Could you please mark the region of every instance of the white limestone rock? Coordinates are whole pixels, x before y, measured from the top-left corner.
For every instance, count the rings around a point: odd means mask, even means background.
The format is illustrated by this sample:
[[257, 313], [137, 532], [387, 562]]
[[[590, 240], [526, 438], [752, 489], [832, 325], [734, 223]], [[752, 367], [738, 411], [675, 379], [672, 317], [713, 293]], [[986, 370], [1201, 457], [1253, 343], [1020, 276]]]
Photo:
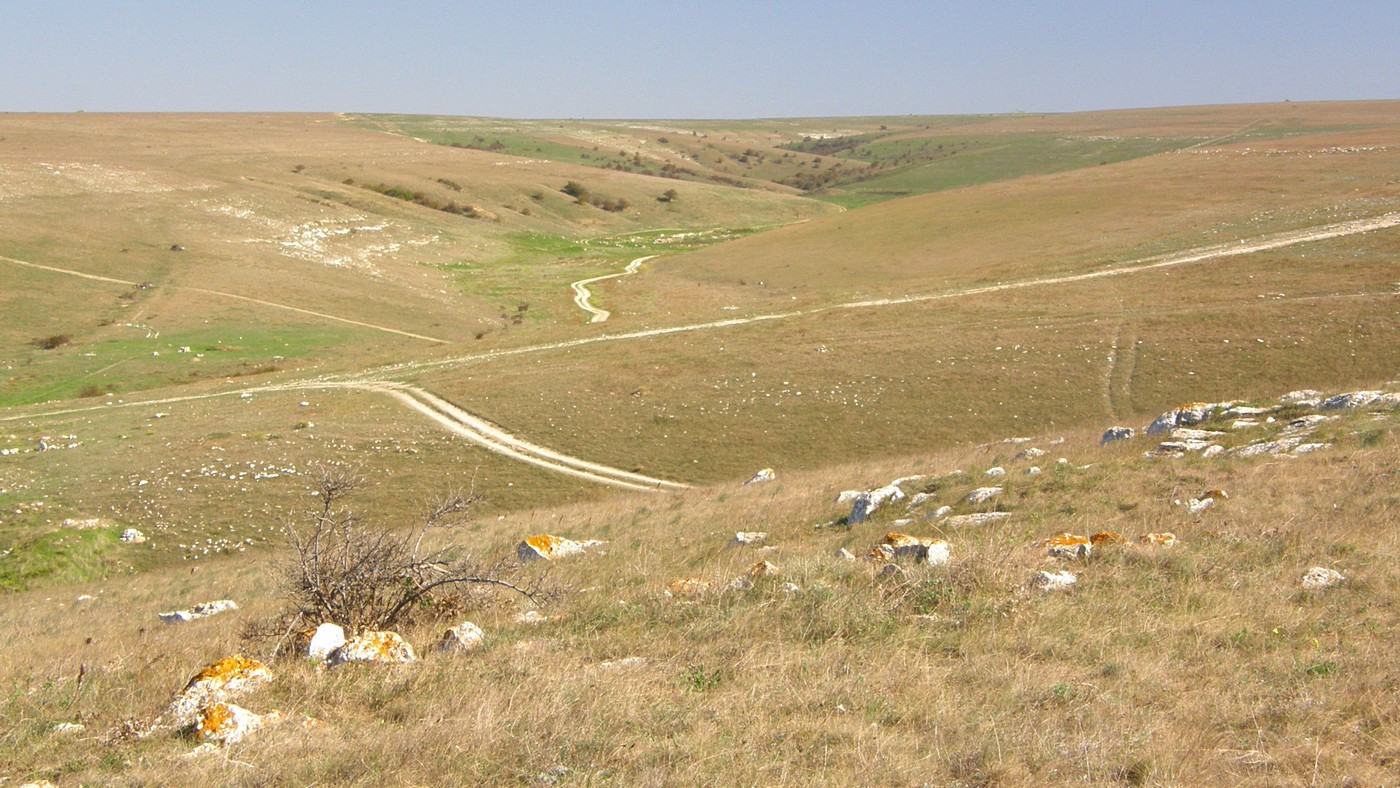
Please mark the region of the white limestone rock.
[[280, 719], [279, 712], [272, 712], [266, 715], [260, 715], [231, 703], [217, 703], [204, 708], [200, 713], [194, 727], [195, 734], [207, 743], [217, 743], [229, 746], [240, 742], [256, 730]]
[[318, 662], [325, 662], [329, 660], [330, 655], [346, 643], [347, 639], [342, 627], [334, 623], [326, 622], [318, 626], [313, 635], [308, 646], [308, 657]]
[[966, 500], [970, 503], [975, 504], [981, 504], [1003, 493], [1005, 488], [998, 486], [992, 487], [984, 487], [975, 489], [968, 495]]
[[1005, 476], [1006, 472], [1004, 468], [999, 466], [994, 466], [986, 471], [984, 475], [989, 478], [996, 478]]
[[744, 482], [744, 485], [749, 485], [774, 481], [776, 478], [776, 473], [774, 469], [770, 467], [761, 469], [751, 476], [748, 480]]
[[350, 638], [341, 646], [331, 653], [328, 661], [331, 667], [357, 662], [392, 664], [404, 664], [416, 661], [416, 656], [411, 646], [399, 634], [389, 631], [368, 631]]
[[876, 511], [888, 503], [897, 502], [906, 498], [906, 494], [897, 486], [889, 485], [858, 495], [854, 502], [852, 511], [847, 520], [848, 524], [858, 524], [866, 521]]
[[127, 528], [120, 534], [119, 538], [122, 543], [131, 544], [138, 544], [146, 542], [145, 534], [134, 528]]
[[1039, 571], [1032, 577], [1031, 584], [1045, 592], [1065, 591], [1077, 582], [1077, 576], [1068, 571], [1051, 572], [1047, 571]]
[[1342, 574], [1330, 568], [1316, 566], [1309, 569], [1305, 574], [1302, 580], [1303, 587], [1314, 590], [1321, 590], [1334, 587], [1343, 583], [1346, 579]]
[[161, 621], [167, 624], [184, 623], [238, 609], [238, 605], [232, 600], [217, 600], [210, 602], [198, 604], [187, 610], [172, 611], [157, 614]]
[[465, 621], [456, 627], [446, 630], [439, 644], [439, 650], [444, 652], [461, 653], [474, 651], [484, 647], [484, 633], [480, 627], [471, 621]]
[[736, 532], [733, 538], [729, 543], [729, 546], [736, 547], [759, 545], [766, 541], [768, 534], [767, 532]]
[[539, 560], [557, 560], [583, 554], [586, 550], [584, 545], [566, 538], [545, 534], [529, 536], [517, 544], [516, 552], [518, 560], [524, 563]]
[[163, 720], [177, 728], [186, 728], [195, 724], [204, 709], [247, 693], [271, 680], [272, 674], [268, 666], [238, 654], [212, 663], [188, 682], [185, 687], [171, 702]]

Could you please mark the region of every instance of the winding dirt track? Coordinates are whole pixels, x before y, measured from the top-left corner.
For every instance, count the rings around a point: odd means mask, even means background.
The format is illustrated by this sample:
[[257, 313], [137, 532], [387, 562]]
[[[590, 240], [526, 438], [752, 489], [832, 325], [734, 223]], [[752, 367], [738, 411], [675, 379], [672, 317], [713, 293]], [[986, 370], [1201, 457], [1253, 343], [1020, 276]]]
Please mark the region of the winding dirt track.
[[655, 258], [658, 255], [649, 255], [633, 259], [622, 272], [589, 278], [573, 282], [570, 286], [575, 293], [574, 300], [575, 304], [592, 315], [590, 323], [597, 323], [604, 322], [612, 315], [608, 310], [596, 307], [590, 303], [591, 293], [587, 285], [606, 280], [635, 274], [645, 261]]
[[[1086, 273], [1034, 278], [943, 292], [850, 302], [808, 309], [608, 335], [468, 355], [425, 362], [411, 362], [361, 371], [352, 375], [339, 375], [205, 394], [127, 402], [0, 417], [0, 422], [34, 419], [102, 410], [112, 407], [138, 407], [249, 394], [321, 389], [352, 389], [386, 394], [450, 431], [503, 456], [580, 479], [625, 489], [654, 491], [685, 489], [686, 485], [593, 463], [529, 443], [445, 400], [414, 386], [391, 379], [396, 376], [466, 363], [581, 346], [594, 343], [632, 340], [673, 334], [713, 330], [841, 310], [873, 308], [941, 300], [1033, 287], [1060, 285], [1189, 264], [1396, 227], [1400, 225], [1400, 211], [1384, 215], [1262, 237], [1145, 258]], [[131, 285], [129, 282], [0, 258], [16, 263], [95, 280]], [[343, 318], [322, 315], [334, 320], [363, 325]], [[637, 265], [649, 258], [640, 258], [631, 265]]]

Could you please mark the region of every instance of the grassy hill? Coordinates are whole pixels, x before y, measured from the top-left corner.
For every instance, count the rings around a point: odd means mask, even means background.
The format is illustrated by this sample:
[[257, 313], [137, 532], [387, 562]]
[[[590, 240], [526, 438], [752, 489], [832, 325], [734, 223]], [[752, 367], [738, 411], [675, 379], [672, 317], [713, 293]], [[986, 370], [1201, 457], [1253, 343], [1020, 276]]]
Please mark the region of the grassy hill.
[[[553, 121], [346, 115], [0, 115], [0, 619], [24, 636], [0, 666], [9, 685], [3, 776], [86, 782], [432, 782], [445, 772], [479, 782], [697, 782], [965, 784], [1064, 782], [1183, 783], [1385, 782], [1396, 754], [1390, 644], [1394, 555], [1394, 408], [1350, 411], [1316, 429], [1328, 449], [1300, 457], [1144, 458], [1145, 440], [1098, 449], [1105, 426], [1138, 426], [1182, 402], [1244, 400], [1272, 408], [1285, 390], [1392, 387], [1400, 361], [1400, 102], [1184, 108], [1053, 115], [704, 121]], [[516, 622], [517, 599], [490, 595], [459, 611], [488, 630], [487, 651], [464, 660], [432, 657], [410, 671], [320, 671], [286, 660], [257, 706], [321, 725], [287, 724], [220, 759], [172, 761], [192, 744], [172, 735], [100, 745], [125, 720], [146, 720], [205, 663], [267, 642], [240, 642], [242, 626], [277, 610], [281, 524], [299, 518], [324, 467], [352, 469], [366, 480], [355, 506], [395, 534], [445, 489], [485, 496], [450, 543], [492, 565], [530, 532], [607, 541], [607, 546], [542, 578], [567, 590], [541, 627]], [[955, 514], [1010, 510], [1007, 523], [951, 526], [894, 508], [847, 528], [831, 498], [912, 474]], [[951, 541], [954, 563], [881, 581], [878, 566], [832, 560], [838, 546], [862, 556], [889, 529]], [[768, 530], [782, 576], [685, 605], [664, 596], [667, 582], [690, 576], [723, 586], [761, 557], [723, 544], [739, 530]], [[1112, 548], [1070, 565], [1047, 560], [1038, 544], [1059, 531], [1177, 532], [1180, 549]], [[692, 486], [684, 492], [625, 493], [577, 470], [593, 464]], [[228, 595], [243, 613], [164, 629], [153, 613]], [[1227, 448], [1274, 433], [1309, 410], [1289, 405], [1256, 432], [1218, 420]], [[608, 321], [591, 323], [570, 283], [616, 273], [645, 256], [639, 271], [589, 286]], [[1351, 580], [1324, 595], [1297, 590], [1312, 563], [1333, 564]], [[1046, 596], [1028, 585], [1036, 568], [1079, 571], [1072, 593]], [[1006, 466], [1003, 495], [981, 508], [965, 501], [990, 466]], [[1020, 435], [1049, 452], [1034, 477], [1006, 440]], [[1232, 495], [1198, 517], [1175, 504], [1217, 487]], [[445, 623], [426, 617], [403, 633], [424, 652]], [[777, 468], [776, 484], [739, 485], [762, 467]], [[51, 734], [63, 720], [88, 725], [75, 739]]]

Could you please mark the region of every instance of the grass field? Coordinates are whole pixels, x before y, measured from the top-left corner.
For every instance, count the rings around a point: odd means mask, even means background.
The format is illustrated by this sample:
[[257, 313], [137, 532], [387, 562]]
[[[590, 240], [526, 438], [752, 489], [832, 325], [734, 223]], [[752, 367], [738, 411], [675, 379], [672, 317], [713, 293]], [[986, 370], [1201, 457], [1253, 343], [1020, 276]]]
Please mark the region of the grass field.
[[[1107, 425], [1138, 427], [1183, 402], [1242, 400], [1269, 407], [1289, 389], [1395, 388], [1400, 339], [1400, 103], [1374, 102], [1183, 108], [1052, 115], [684, 121], [541, 121], [413, 116], [0, 116], [0, 621], [17, 634], [1, 663], [0, 778], [75, 783], [400, 783], [524, 781], [557, 784], [1186, 784], [1388, 784], [1400, 756], [1394, 674], [1396, 410], [1385, 405], [1320, 423], [1310, 440], [1331, 445], [1306, 456], [1144, 458], [1154, 441], [1097, 447]], [[525, 625], [515, 596], [488, 596], [464, 612], [488, 632], [483, 653], [451, 659], [429, 648], [446, 620], [404, 629], [425, 660], [408, 670], [317, 670], [297, 659], [272, 664], [278, 680], [248, 702], [288, 719], [219, 757], [182, 759], [194, 743], [172, 734], [105, 743], [124, 720], [148, 720], [203, 665], [244, 648], [242, 626], [277, 611], [281, 524], [302, 516], [321, 466], [355, 469], [368, 483], [354, 501], [368, 521], [397, 531], [446, 489], [485, 496], [454, 545], [493, 566], [523, 535], [544, 532], [607, 544], [544, 574], [567, 594]], [[629, 493], [519, 461], [453, 433], [387, 384], [415, 386], [546, 452], [694, 486], [679, 493]], [[951, 541], [954, 562], [882, 581], [875, 567], [831, 558], [842, 546], [861, 556], [889, 530]], [[870, 524], [844, 527], [835, 493], [928, 473], [905, 491], [933, 494], [927, 510], [883, 509]], [[1177, 549], [1098, 549], [1088, 561], [1052, 562], [1037, 545], [1058, 532], [1177, 533]], [[743, 593], [668, 600], [665, 584], [692, 575], [721, 587], [764, 557], [782, 571]], [[228, 596], [242, 612], [177, 628], [160, 625], [154, 614]], [[621, 272], [630, 260], [654, 256], [636, 274], [591, 285], [602, 324], [574, 304], [570, 282]], [[1271, 426], [1220, 428], [1227, 449], [1272, 434], [1309, 409], [1289, 405]], [[982, 527], [921, 518], [945, 503], [956, 514], [1009, 511], [1011, 520]], [[1073, 569], [1081, 582], [1064, 595], [1029, 587], [1037, 568]], [[1311, 565], [1335, 566], [1350, 580], [1325, 594], [1299, 590]], [[769, 531], [773, 553], [724, 547], [735, 531]], [[966, 501], [992, 465], [1008, 468], [990, 503]], [[1007, 440], [1020, 435], [1047, 451], [1035, 476]], [[1198, 516], [1176, 504], [1218, 487], [1231, 494]], [[776, 468], [778, 482], [740, 486], [762, 467]], [[60, 721], [86, 725], [77, 737], [52, 733]]]

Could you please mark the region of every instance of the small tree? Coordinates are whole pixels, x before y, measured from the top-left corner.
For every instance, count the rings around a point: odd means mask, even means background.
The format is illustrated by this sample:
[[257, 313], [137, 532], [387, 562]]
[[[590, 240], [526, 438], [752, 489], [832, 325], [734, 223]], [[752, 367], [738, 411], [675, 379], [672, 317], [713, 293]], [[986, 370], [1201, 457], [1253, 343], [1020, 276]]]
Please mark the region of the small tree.
[[569, 180], [561, 190], [565, 194], [569, 196], [574, 197], [577, 202], [581, 204], [588, 202], [590, 192], [585, 186], [575, 181]]
[[476, 493], [448, 494], [428, 506], [420, 525], [402, 532], [365, 524], [357, 514], [342, 505], [342, 499], [363, 485], [360, 477], [351, 469], [323, 467], [318, 472], [316, 496], [319, 505], [298, 521], [282, 524], [290, 552], [279, 564], [278, 579], [289, 605], [275, 619], [253, 627], [245, 634], [253, 638], [282, 634], [274, 654], [293, 631], [327, 622], [339, 624], [350, 632], [390, 628], [416, 618], [433, 618], [462, 609], [472, 602], [468, 595], [484, 586], [504, 588], [525, 596], [537, 605], [546, 603], [559, 592], [546, 587], [547, 574], [520, 582], [510, 574], [514, 566], [504, 561], [488, 568], [450, 548], [430, 550], [422, 546], [429, 530], [457, 528], [469, 521], [470, 510], [482, 500]]
[[672, 188], [665, 191], [661, 196], [657, 198], [659, 202], [666, 203], [676, 202], [679, 198], [678, 192], [673, 188]]

